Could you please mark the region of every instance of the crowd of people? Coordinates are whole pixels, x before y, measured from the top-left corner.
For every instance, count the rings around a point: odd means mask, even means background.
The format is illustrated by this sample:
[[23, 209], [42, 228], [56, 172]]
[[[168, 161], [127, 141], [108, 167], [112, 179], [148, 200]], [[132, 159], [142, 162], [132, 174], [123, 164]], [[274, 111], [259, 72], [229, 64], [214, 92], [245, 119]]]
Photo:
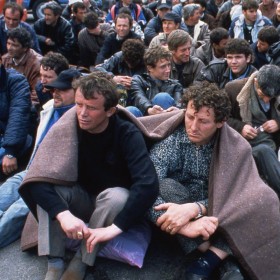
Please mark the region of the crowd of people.
[[[156, 1], [132, 0], [105, 1], [87, 0], [70, 0], [64, 9], [56, 1], [48, 1], [42, 6], [43, 18], [36, 20], [32, 25], [23, 21], [24, 8], [12, 0], [4, 5], [0, 23], [0, 249], [31, 232], [39, 232], [27, 247], [38, 246], [39, 255], [48, 257], [48, 267], [45, 280], [83, 280], [88, 266], [93, 266], [96, 258], [103, 246], [145, 220], [177, 239], [185, 254], [198, 250], [198, 258], [186, 266], [182, 280], [206, 280], [218, 274], [220, 280], [240, 280], [245, 279], [280, 280], [280, 204], [280, 165], [278, 154], [280, 142], [280, 4], [271, 0], [160, 0]], [[69, 239], [80, 241], [76, 254], [66, 269], [64, 259]]]

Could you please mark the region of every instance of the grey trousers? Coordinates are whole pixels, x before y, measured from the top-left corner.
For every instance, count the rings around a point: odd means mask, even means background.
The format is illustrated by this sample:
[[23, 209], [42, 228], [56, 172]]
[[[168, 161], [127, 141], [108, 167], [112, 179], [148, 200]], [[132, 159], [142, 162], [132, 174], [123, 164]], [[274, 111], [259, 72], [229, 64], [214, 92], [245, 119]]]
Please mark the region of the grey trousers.
[[[54, 186], [57, 192], [68, 206], [71, 213], [82, 220], [87, 223], [89, 228], [99, 228], [109, 226], [113, 223], [114, 219], [123, 208], [129, 195], [129, 190], [119, 187], [109, 188], [100, 193], [98, 196], [92, 196], [81, 187], [77, 185], [72, 187], [58, 186]], [[46, 255], [54, 257], [64, 257], [66, 236], [57, 220], [51, 220], [47, 212], [38, 206], [37, 211], [39, 223], [38, 234], [38, 255]], [[95, 259], [100, 247], [100, 243], [96, 246], [91, 254], [88, 254], [86, 250], [86, 241], [83, 241], [81, 247], [82, 259], [85, 264], [92, 266], [94, 263]]]

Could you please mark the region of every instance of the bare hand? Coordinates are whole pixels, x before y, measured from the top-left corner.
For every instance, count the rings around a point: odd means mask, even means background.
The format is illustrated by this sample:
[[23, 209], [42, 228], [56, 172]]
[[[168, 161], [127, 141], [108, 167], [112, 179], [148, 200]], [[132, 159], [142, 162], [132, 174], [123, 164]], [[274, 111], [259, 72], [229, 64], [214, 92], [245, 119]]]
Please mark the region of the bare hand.
[[130, 89], [131, 85], [132, 77], [126, 76], [114, 76], [113, 81], [114, 81], [118, 84], [121, 84], [128, 89]]
[[180, 229], [178, 233], [184, 236], [191, 238], [196, 238], [200, 236], [204, 239], [202, 240], [208, 240], [211, 235], [215, 232], [218, 226], [218, 219], [215, 217], [211, 217], [205, 216], [197, 220], [193, 221], [192, 221], [188, 223]]
[[199, 209], [198, 211], [198, 206], [194, 203], [179, 204], [171, 203], [164, 203], [166, 204], [161, 204], [155, 207], [155, 210], [166, 210], [166, 212], [157, 219], [157, 225], [161, 227], [161, 230], [165, 231], [169, 233], [174, 234], [178, 232], [181, 228], [187, 224], [194, 218], [198, 215]]
[[159, 114], [164, 112], [163, 108], [158, 105], [154, 105], [154, 106], [148, 109], [147, 111], [148, 115], [152, 115]]
[[243, 128], [241, 134], [244, 138], [249, 140], [254, 139], [257, 135], [258, 134], [256, 129], [254, 128], [250, 125], [246, 124]]
[[55, 218], [59, 221], [62, 228], [68, 238], [73, 239], [84, 239], [88, 238], [90, 233], [88, 228], [82, 220], [74, 216], [70, 211], [67, 210], [60, 213]]
[[11, 158], [11, 159], [6, 156], [4, 156], [2, 162], [2, 169], [4, 174], [7, 175], [8, 175], [13, 172], [17, 170], [18, 169], [17, 160], [15, 157]]
[[46, 45], [51, 46], [55, 45], [55, 43], [49, 38], [48, 37], [45, 41]]
[[93, 250], [97, 243], [104, 242], [108, 241], [112, 239], [121, 233], [122, 233], [122, 230], [113, 224], [113, 225], [103, 228], [90, 229], [89, 227], [89, 234], [90, 234], [86, 242], [87, 251], [88, 253], [92, 253]]
[[273, 133], [279, 130], [279, 126], [277, 122], [274, 120], [270, 120], [266, 122], [262, 125], [262, 126], [265, 132], [266, 131], [268, 133]]

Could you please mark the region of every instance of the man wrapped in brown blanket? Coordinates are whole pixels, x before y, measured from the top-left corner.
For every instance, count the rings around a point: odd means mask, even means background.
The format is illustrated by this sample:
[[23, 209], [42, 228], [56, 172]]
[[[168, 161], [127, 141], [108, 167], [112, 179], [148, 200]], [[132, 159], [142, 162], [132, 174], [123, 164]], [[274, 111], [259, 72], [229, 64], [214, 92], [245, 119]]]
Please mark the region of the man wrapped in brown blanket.
[[[216, 217], [219, 224], [217, 228], [210, 230], [205, 226], [208, 234], [213, 236], [217, 233], [221, 233], [232, 251], [252, 279], [275, 280], [280, 278], [280, 236], [279, 203], [277, 196], [260, 178], [253, 159], [250, 145], [237, 132], [232, 129], [222, 120], [214, 120], [214, 114], [213, 107], [190, 105], [192, 111], [186, 110], [135, 119], [123, 110], [119, 110], [119, 114], [124, 113], [141, 129], [144, 135], [156, 140], [162, 139], [171, 134], [185, 121], [186, 128], [188, 122], [197, 122], [196, 117], [200, 116], [201, 108], [209, 119], [205, 118], [197, 120], [202, 123], [211, 121], [211, 133], [201, 143], [201, 134], [197, 132], [196, 123], [190, 130], [186, 130], [190, 141], [199, 145], [209, 143], [213, 144], [208, 184], [208, 204], [198, 203], [195, 214], [199, 214]], [[57, 183], [68, 185], [74, 184], [77, 179], [77, 171], [74, 163], [77, 158], [77, 137], [76, 126], [70, 126], [76, 118], [75, 110], [69, 110], [53, 128], [41, 145], [21, 187], [22, 194], [31, 182], [42, 181]], [[171, 220], [163, 219], [160, 225], [168, 232], [173, 230]], [[188, 231], [178, 227], [178, 233], [188, 236]], [[61, 138], [63, 133], [64, 141], [54, 142], [54, 139]], [[49, 169], [43, 168], [47, 162]], [[67, 170], [67, 173], [62, 173], [61, 170]], [[192, 278], [196, 279], [208, 279], [206, 278]], [[203, 87], [208, 86], [204, 83]], [[216, 224], [215, 220], [211, 223]]]

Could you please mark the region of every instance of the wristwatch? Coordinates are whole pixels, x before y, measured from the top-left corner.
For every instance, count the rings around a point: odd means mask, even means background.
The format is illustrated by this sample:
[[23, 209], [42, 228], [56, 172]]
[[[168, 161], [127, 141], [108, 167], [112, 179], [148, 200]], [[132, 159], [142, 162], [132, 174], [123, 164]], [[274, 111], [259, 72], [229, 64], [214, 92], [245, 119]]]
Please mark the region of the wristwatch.
[[14, 158], [14, 156], [10, 154], [6, 154], [5, 156], [10, 159]]

